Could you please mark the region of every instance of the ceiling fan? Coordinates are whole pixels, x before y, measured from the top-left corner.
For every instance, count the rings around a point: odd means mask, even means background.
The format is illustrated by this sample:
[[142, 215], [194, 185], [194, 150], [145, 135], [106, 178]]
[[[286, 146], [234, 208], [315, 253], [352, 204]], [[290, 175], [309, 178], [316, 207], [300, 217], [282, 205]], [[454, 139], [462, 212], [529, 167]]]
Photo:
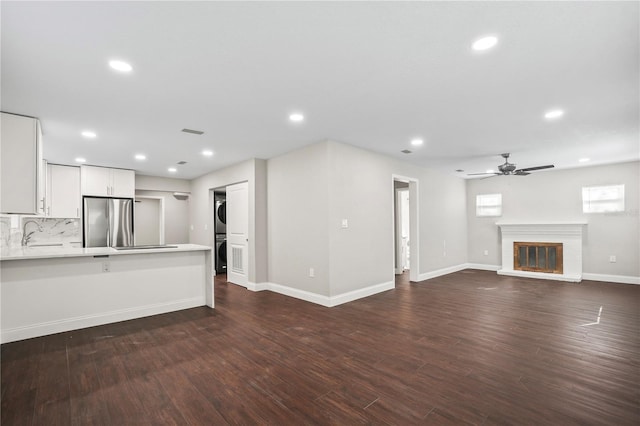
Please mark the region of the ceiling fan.
[[468, 176], [479, 175], [512, 175], [525, 176], [531, 174], [528, 172], [539, 170], [546, 169], [555, 167], [553, 165], [549, 165], [532, 167], [520, 169], [517, 169], [515, 164], [507, 162], [510, 155], [509, 153], [504, 153], [500, 155], [505, 159], [505, 163], [498, 166], [499, 172], [495, 172], [477, 173], [468, 174]]

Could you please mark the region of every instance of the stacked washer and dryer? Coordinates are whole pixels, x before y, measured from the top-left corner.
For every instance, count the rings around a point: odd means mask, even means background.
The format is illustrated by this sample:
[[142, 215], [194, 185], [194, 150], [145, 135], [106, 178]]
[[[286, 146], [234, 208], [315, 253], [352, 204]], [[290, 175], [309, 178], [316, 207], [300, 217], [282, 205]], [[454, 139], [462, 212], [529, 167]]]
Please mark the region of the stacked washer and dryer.
[[226, 273], [227, 269], [227, 246], [226, 242], [227, 238], [226, 231], [226, 193], [222, 192], [214, 192], [215, 228], [215, 240], [216, 238], [215, 251], [216, 255], [215, 264], [216, 273]]

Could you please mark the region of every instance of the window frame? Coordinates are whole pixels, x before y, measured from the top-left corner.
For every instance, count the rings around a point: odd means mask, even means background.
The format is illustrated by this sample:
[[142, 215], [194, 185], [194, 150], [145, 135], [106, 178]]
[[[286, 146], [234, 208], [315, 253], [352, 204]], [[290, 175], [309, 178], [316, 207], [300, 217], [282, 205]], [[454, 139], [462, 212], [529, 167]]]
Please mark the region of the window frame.
[[[625, 184], [611, 184], [609, 185], [604, 185], [582, 186], [582, 212], [585, 214], [612, 213], [625, 212]], [[609, 191], [613, 192], [617, 192], [618, 196], [616, 197], [603, 198], [593, 197], [598, 194], [598, 191], [603, 192]]]
[[[476, 194], [476, 217], [502, 217], [502, 193], [492, 193], [490, 194]], [[481, 203], [481, 199], [490, 200], [490, 197], [496, 197], [499, 202], [491, 204], [484, 202], [486, 203]], [[498, 211], [494, 213], [494, 209]]]

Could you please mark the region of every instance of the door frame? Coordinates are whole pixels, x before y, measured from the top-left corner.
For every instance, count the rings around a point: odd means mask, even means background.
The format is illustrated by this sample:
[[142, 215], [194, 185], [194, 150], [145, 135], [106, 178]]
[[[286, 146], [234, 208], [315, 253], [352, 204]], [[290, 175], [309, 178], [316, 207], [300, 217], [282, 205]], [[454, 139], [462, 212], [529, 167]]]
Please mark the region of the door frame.
[[[136, 207], [135, 201], [139, 199], [146, 199], [159, 200], [159, 244], [161, 245], [165, 244], [165, 202], [164, 197], [156, 196], [138, 195], [134, 195], [134, 229], [135, 229]], [[137, 237], [134, 231], [134, 245], [137, 245]]]
[[419, 273], [420, 269], [419, 256], [420, 251], [419, 228], [419, 180], [415, 178], [400, 175], [392, 174], [391, 185], [391, 204], [390, 202], [392, 222], [391, 245], [393, 255], [391, 259], [391, 268], [395, 277], [396, 270], [396, 266], [397, 223], [395, 208], [397, 199], [394, 184], [395, 181], [404, 182], [409, 184], [409, 239], [411, 243], [410, 258], [409, 278], [411, 282], [415, 282], [419, 281]]

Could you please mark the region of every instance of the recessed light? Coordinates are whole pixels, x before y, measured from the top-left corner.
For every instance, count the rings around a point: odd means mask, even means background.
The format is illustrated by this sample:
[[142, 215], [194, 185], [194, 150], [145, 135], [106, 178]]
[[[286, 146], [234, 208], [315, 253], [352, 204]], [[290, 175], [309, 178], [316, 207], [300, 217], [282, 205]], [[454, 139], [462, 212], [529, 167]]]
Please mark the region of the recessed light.
[[130, 64], [123, 61], [117, 60], [111, 60], [113, 61], [109, 61], [109, 66], [113, 69], [120, 72], [130, 72], [132, 71], [132, 67]]
[[168, 167], [168, 171], [172, 173], [178, 172], [176, 171], [178, 170], [174, 167], [170, 167], [169, 169]]
[[486, 173], [494, 173], [496, 172], [492, 169], [488, 169], [487, 168]]
[[424, 141], [423, 140], [419, 138], [414, 138], [416, 139], [411, 140], [411, 145], [415, 146], [419, 146], [423, 145]]
[[293, 122], [300, 122], [304, 121], [304, 115], [300, 113], [293, 113], [289, 115], [289, 120]]
[[135, 159], [141, 161], [146, 160], [146, 155], [142, 154], [136, 154], [135, 157]]
[[494, 36], [487, 36], [479, 39], [473, 42], [472, 46], [473, 50], [480, 51], [486, 50], [491, 48], [495, 46], [498, 42], [498, 38]]
[[209, 157], [213, 156], [214, 154], [214, 152], [210, 150], [203, 150], [202, 153], [202, 155]]
[[578, 161], [581, 163], [589, 162], [590, 160], [590, 158], [580, 158]]
[[86, 159], [81, 157], [77, 157], [76, 159], [75, 157], [75, 162], [81, 163], [85, 163], [86, 161]]
[[560, 109], [553, 109], [555, 110], [550, 110], [545, 113], [544, 116], [547, 120], [557, 119], [563, 116], [564, 115], [564, 111]]
[[97, 137], [97, 135], [95, 132], [87, 130], [83, 131], [82, 130], [81, 134], [83, 137], [92, 139]]

